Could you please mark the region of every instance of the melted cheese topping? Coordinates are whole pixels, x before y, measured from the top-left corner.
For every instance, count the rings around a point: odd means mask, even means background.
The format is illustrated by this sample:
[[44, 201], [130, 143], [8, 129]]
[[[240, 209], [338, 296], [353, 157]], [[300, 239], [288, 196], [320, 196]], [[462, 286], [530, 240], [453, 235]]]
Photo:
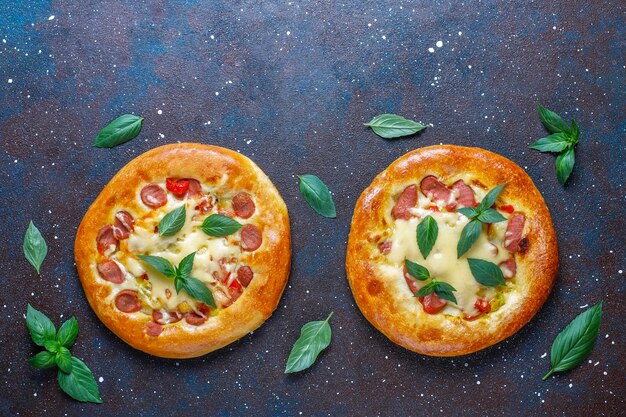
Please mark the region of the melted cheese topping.
[[[239, 232], [226, 237], [210, 237], [199, 228], [205, 218], [217, 212], [216, 204], [209, 213], [200, 215], [195, 208], [198, 203], [197, 198], [177, 199], [168, 191], [168, 203], [162, 207], [151, 210], [144, 217], [135, 219], [134, 230], [127, 240], [120, 241], [120, 250], [110, 256], [122, 267], [127, 279], [119, 286], [119, 290], [130, 289], [138, 291], [142, 302], [150, 308], [156, 310], [164, 308], [173, 311], [177, 309], [183, 313], [191, 309], [195, 310], [198, 302], [187, 294], [184, 290], [177, 294], [174, 284], [174, 280], [165, 276], [138, 258], [137, 254], [163, 257], [176, 267], [184, 257], [196, 251], [191, 276], [207, 284], [219, 305], [221, 294], [213, 289], [223, 285], [212, 276], [215, 271], [221, 274], [224, 269], [232, 273], [227, 285], [234, 279], [237, 262], [220, 265], [219, 260], [224, 258], [231, 259], [239, 259], [241, 248], [237, 243], [239, 239]], [[172, 236], [160, 236], [155, 228], [166, 214], [184, 205], [186, 209], [186, 220], [181, 230]], [[143, 274], [147, 274], [148, 280], [142, 279]], [[159, 184], [165, 189], [165, 184]]]
[[[465, 315], [471, 316], [479, 313], [474, 304], [479, 297], [490, 298], [496, 296], [496, 289], [483, 286], [476, 281], [470, 270], [467, 258], [476, 258], [489, 261], [497, 265], [512, 256], [504, 247], [504, 236], [507, 225], [505, 221], [488, 226], [483, 224], [483, 230], [478, 239], [464, 255], [457, 259], [457, 246], [463, 229], [469, 222], [468, 218], [457, 212], [436, 211], [426, 208], [435, 205], [440, 209], [445, 203], [435, 203], [418, 191], [418, 205], [410, 211], [415, 216], [408, 220], [398, 219], [394, 222], [390, 239], [391, 245], [387, 258], [391, 265], [382, 266], [384, 272], [404, 281], [403, 270], [404, 259], [408, 259], [427, 268], [431, 276], [452, 285], [456, 290], [454, 294], [458, 303], [448, 302], [442, 313], [456, 316]], [[428, 257], [424, 260], [417, 243], [417, 227], [421, 220], [430, 214], [438, 224], [437, 239]], [[471, 187], [475, 194], [476, 201], [480, 201], [487, 192]], [[424, 282], [416, 281], [419, 288], [429, 281]], [[404, 284], [409, 292], [408, 286]]]

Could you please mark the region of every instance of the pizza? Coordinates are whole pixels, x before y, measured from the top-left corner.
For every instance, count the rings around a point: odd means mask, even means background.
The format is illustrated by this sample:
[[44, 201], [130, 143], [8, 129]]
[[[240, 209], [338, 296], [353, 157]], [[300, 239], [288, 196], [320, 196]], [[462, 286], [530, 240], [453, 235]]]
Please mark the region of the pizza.
[[347, 248], [347, 277], [355, 299], [365, 318], [392, 341], [415, 352], [435, 356], [452, 356], [468, 354], [495, 344], [513, 334], [528, 322], [546, 300], [555, 280], [558, 267], [558, 248], [552, 221], [544, 200], [528, 175], [512, 161], [484, 149], [442, 145], [422, 148], [403, 155], [375, 178], [356, 203]]
[[102, 322], [118, 336], [133, 347], [156, 356], [175, 358], [196, 357], [225, 346], [259, 327], [276, 308], [287, 281], [290, 268], [291, 247], [288, 212], [280, 194], [262, 170], [245, 156], [228, 149], [200, 144], [184, 143], [159, 147], [137, 157], [119, 171], [90, 206], [78, 229], [75, 244], [75, 261], [89, 303]]

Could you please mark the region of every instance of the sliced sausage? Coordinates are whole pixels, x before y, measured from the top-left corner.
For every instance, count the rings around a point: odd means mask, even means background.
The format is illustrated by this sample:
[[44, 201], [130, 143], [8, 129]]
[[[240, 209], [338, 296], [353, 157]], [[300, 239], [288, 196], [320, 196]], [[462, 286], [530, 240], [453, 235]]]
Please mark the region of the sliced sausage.
[[152, 321], [150, 321], [146, 323], [146, 332], [149, 336], [156, 337], [160, 335], [163, 330], [163, 327], [159, 324], [156, 323]]
[[392, 210], [392, 216], [396, 219], [410, 220], [411, 216], [410, 209], [414, 207], [417, 203], [418, 196], [417, 195], [417, 190], [416, 186], [412, 185], [406, 188], [401, 194]]
[[185, 321], [189, 324], [194, 325], [200, 325], [206, 322], [208, 318], [208, 317], [200, 315], [194, 312], [190, 312], [192, 313], [188, 313], [185, 317]]
[[104, 254], [110, 251], [115, 252], [119, 247], [119, 243], [114, 234], [113, 227], [107, 224], [102, 227], [99, 231], [96, 238], [97, 249], [100, 254]]
[[162, 325], [176, 323], [182, 319], [182, 314], [176, 310], [177, 311], [168, 311], [164, 314], [161, 310], [153, 310], [152, 317], [154, 322]]
[[254, 274], [253, 270], [248, 266], [240, 266], [237, 272], [237, 278], [240, 283], [245, 287], [247, 287], [250, 283], [253, 278]]
[[504, 245], [507, 250], [511, 252], [519, 252], [521, 248], [520, 242], [522, 241], [522, 234], [524, 226], [525, 220], [525, 216], [521, 214], [515, 214], [510, 218], [508, 222], [507, 227], [505, 234], [505, 238]]
[[410, 290], [413, 294], [417, 293], [419, 291], [419, 287], [417, 284], [417, 280], [409, 274], [409, 273], [407, 268], [405, 264], [403, 267], [403, 271], [406, 282]]
[[509, 279], [515, 276], [517, 268], [515, 259], [512, 257], [500, 263], [499, 266], [502, 271], [503, 274], [506, 279]]
[[419, 300], [422, 304], [425, 312], [429, 314], [435, 314], [439, 312], [446, 306], [447, 302], [446, 300], [439, 297], [434, 292], [424, 297], [419, 297]]
[[120, 284], [125, 280], [125, 276], [123, 272], [119, 266], [115, 261], [109, 259], [102, 262], [97, 265], [97, 269], [100, 275], [103, 279], [116, 284]]
[[198, 201], [198, 203], [195, 207], [195, 210], [198, 210], [201, 214], [205, 214], [209, 212], [213, 209], [214, 205], [214, 201], [213, 197], [209, 195], [204, 195], [206, 196], [202, 196]]
[[452, 185], [452, 189], [456, 194], [456, 201], [458, 207], [476, 207], [478, 204], [475, 199], [474, 191], [462, 180], [458, 180]]
[[129, 213], [125, 211], [118, 211], [115, 216], [115, 220], [113, 228], [113, 232], [116, 239], [120, 240], [127, 239], [134, 229], [134, 220], [133, 216]]
[[140, 193], [141, 199], [144, 204], [151, 208], [159, 208], [167, 203], [167, 194], [159, 185], [155, 184], [151, 184], [144, 186]]
[[246, 219], [250, 217], [254, 214], [255, 210], [255, 205], [250, 195], [244, 192], [240, 192], [233, 197], [232, 202], [232, 206], [234, 211], [236, 215], [242, 218]]
[[202, 188], [200, 182], [195, 179], [189, 178], [185, 180], [187, 181], [189, 185], [187, 195], [190, 197], [194, 197], [202, 194]]
[[434, 176], [430, 175], [421, 180], [420, 187], [423, 194], [428, 197], [435, 201], [443, 203], [447, 209], [451, 210], [455, 208], [456, 204], [453, 200], [453, 196], [451, 190], [449, 189], [441, 182]]
[[141, 303], [138, 297], [137, 291], [131, 290], [122, 290], [117, 296], [115, 300], [115, 304], [118, 309], [123, 312], [130, 313], [139, 311], [141, 308]]
[[232, 302], [234, 302], [240, 297], [243, 292], [243, 288], [242, 286], [237, 279], [233, 279], [228, 287], [228, 289]]
[[251, 252], [254, 251], [260, 247], [262, 243], [262, 236], [261, 232], [257, 226], [252, 224], [245, 224], [241, 229], [241, 246], [243, 250]]

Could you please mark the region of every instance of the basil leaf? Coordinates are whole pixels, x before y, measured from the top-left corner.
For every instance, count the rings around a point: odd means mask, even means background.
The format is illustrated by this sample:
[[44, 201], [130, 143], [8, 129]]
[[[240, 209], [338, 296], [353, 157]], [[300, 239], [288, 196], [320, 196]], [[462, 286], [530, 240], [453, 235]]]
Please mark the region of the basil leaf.
[[321, 351], [328, 347], [331, 341], [332, 333], [329, 321], [333, 313], [331, 312], [325, 321], [314, 321], [306, 323], [301, 330], [300, 336], [294, 344], [286, 363], [285, 373], [292, 373], [301, 371], [308, 368], [313, 365]]
[[317, 176], [310, 174], [303, 174], [305, 175], [298, 176], [300, 192], [310, 206], [312, 208], [319, 214], [328, 218], [336, 218], [336, 209], [331, 195], [327, 187]]
[[395, 114], [383, 114], [373, 118], [370, 122], [364, 124], [369, 127], [379, 136], [386, 139], [390, 139], [410, 135], [419, 132], [427, 127], [423, 125]]
[[574, 149], [575, 148], [571, 147], [558, 155], [555, 163], [557, 179], [561, 185], [565, 185], [573, 169], [575, 161], [575, 154]]
[[563, 120], [559, 115], [547, 109], [540, 104], [536, 102], [536, 106], [538, 113], [540, 119], [546, 128], [550, 133], [557, 133], [561, 132], [570, 133], [570, 128]]
[[457, 300], [453, 293], [449, 291], [437, 289], [436, 287], [435, 291], [436, 295], [443, 299], [450, 301], [456, 304]]
[[159, 236], [170, 236], [174, 235], [180, 231], [185, 224], [186, 216], [186, 211], [185, 204], [179, 207], [166, 214], [160, 222], [158, 226]]
[[47, 316], [34, 308], [29, 304], [27, 305], [26, 324], [33, 342], [39, 346], [44, 346], [45, 341], [56, 341], [56, 331], [53, 323]]
[[571, 145], [576, 145], [579, 141], [579, 136], [580, 132], [579, 127], [575, 120], [573, 118], [571, 122], [570, 137], [569, 137]]
[[551, 352], [551, 369], [543, 378], [543, 380], [547, 379], [552, 373], [570, 370], [581, 364], [586, 357], [590, 354], [595, 344], [599, 331], [602, 316], [603, 300], [579, 315], [561, 332], [557, 336], [552, 345]]
[[480, 259], [468, 258], [469, 267], [476, 281], [483, 285], [490, 287], [496, 287], [501, 285], [505, 285], [505, 280], [501, 269], [495, 263]]
[[41, 351], [35, 355], [35, 356], [28, 360], [28, 363], [32, 366], [36, 368], [43, 369], [50, 368], [56, 366], [55, 358], [55, 354], [45, 351]]
[[79, 329], [77, 321], [75, 317], [71, 317], [71, 318], [63, 323], [56, 336], [57, 340], [62, 346], [66, 348], [70, 348], [74, 343], [78, 335]]
[[180, 291], [184, 289], [184, 286], [185, 278], [183, 278], [178, 275], [177, 276], [174, 281], [175, 287], [177, 294], [181, 292]]
[[164, 275], [170, 278], [176, 278], [176, 271], [174, 267], [167, 259], [161, 257], [155, 256], [142, 255], [138, 255], [139, 258]]
[[201, 281], [197, 279], [192, 277], [188, 277], [179, 280], [183, 289], [193, 298], [202, 302], [212, 307], [217, 308], [212, 294], [206, 284]]
[[559, 152], [566, 148], [570, 143], [569, 137], [566, 133], [562, 132], [558, 132], [545, 137], [538, 140], [529, 146], [529, 148], [537, 150], [541, 152]]
[[478, 215], [479, 213], [477, 209], [473, 207], [463, 207], [461, 208], [457, 208], [456, 211], [460, 213], [469, 219], [472, 219]]
[[144, 118], [130, 114], [126, 114], [117, 118], [110, 123], [99, 132], [93, 143], [93, 147], [104, 148], [111, 148], [129, 141], [138, 135], [142, 126], [142, 122]]
[[238, 231], [242, 226], [239, 222], [227, 216], [220, 214], [212, 214], [203, 221], [201, 228], [207, 235], [215, 237], [221, 237], [229, 235], [234, 233]]
[[56, 364], [61, 371], [67, 374], [71, 372], [73, 367], [71, 359], [72, 357], [69, 350], [65, 347], [61, 347], [55, 355], [55, 360]]
[[477, 209], [479, 213], [484, 211], [492, 206], [495, 202], [498, 196], [506, 184], [501, 184], [495, 187], [488, 192], [482, 200], [479, 205]]
[[56, 339], [53, 339], [49, 340], [45, 340], [44, 343], [44, 348], [48, 351], [52, 353], [55, 353], [59, 351], [62, 346]]
[[459, 258], [469, 250], [472, 246], [478, 239], [482, 230], [482, 224], [479, 220], [475, 219], [466, 224], [463, 229], [459, 240], [457, 244], [457, 258]]
[[40, 272], [40, 268], [47, 254], [47, 245], [43, 237], [38, 229], [31, 220], [25, 234], [23, 244], [23, 251], [25, 256], [28, 261], [36, 270], [39, 275]]
[[102, 403], [99, 392], [98, 386], [92, 373], [86, 365], [79, 359], [75, 357], [71, 357], [72, 368], [70, 373], [65, 373], [59, 369], [57, 377], [59, 385], [63, 391], [76, 400], [83, 402]]
[[192, 252], [181, 260], [178, 267], [177, 275], [184, 279], [190, 276], [196, 252]]
[[433, 248], [438, 236], [438, 227], [437, 223], [434, 218], [430, 215], [428, 215], [418, 224], [417, 229], [417, 240], [418, 246], [425, 260]]
[[483, 223], [496, 223], [508, 220], [504, 216], [497, 211], [491, 208], [489, 208], [484, 211], [478, 215], [477, 219]]
[[437, 281], [434, 280], [429, 283], [425, 285], [421, 288], [419, 290], [414, 296], [417, 297], [424, 297], [434, 292], [437, 284]]
[[407, 259], [405, 259], [405, 265], [410, 275], [421, 281], [429, 279], [430, 275], [428, 269], [422, 266]]

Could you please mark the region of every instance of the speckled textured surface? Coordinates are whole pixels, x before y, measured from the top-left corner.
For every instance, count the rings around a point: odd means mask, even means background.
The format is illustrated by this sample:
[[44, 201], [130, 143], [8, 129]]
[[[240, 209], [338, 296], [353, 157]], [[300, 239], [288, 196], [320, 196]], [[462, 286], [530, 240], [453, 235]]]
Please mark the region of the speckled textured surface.
[[[616, 1], [528, 3], [480, 2], [212, 2], [32, 1], [10, 0], [0, 3], [0, 191], [2, 290], [0, 294], [0, 414], [25, 416], [196, 415], [236, 416], [349, 415], [623, 415], [626, 395], [624, 315], [625, 224], [624, 220], [625, 136], [624, 2]], [[72, 246], [76, 229], [89, 204], [118, 169], [135, 156], [158, 145], [182, 140], [216, 144], [241, 151], [263, 168], [281, 192], [292, 215], [293, 261], [291, 278], [278, 310], [259, 330], [224, 349], [196, 360], [156, 359], [127, 347], [100, 323], [87, 304], [73, 262]], [[345, 278], [344, 253], [353, 206], [360, 193], [380, 170], [409, 149], [439, 143], [475, 145], [500, 153], [524, 167], [541, 190], [551, 210], [559, 238], [562, 264], [556, 287], [544, 307], [526, 327], [502, 344], [466, 357], [448, 359], [419, 356], [392, 344], [364, 320], [355, 305]], [[62, 319], [76, 314], [81, 331], [73, 353], [87, 362], [100, 382], [103, 405], [72, 402], [57, 386], [54, 372], [31, 369], [25, 362], [37, 350], [26, 332], [23, 316], [28, 302], [50, 315], [58, 325]], [[579, 369], [541, 381], [549, 366], [549, 348], [554, 337], [583, 307], [603, 299], [606, 304], [599, 340], [590, 358]], [[532, 107], [536, 100], [580, 124], [582, 133], [573, 176], [565, 189], [555, 180], [553, 156], [527, 150], [528, 143], [546, 134]], [[333, 343], [312, 369], [297, 375], [283, 375], [284, 363], [303, 322], [325, 318], [332, 310]], [[315, 172], [334, 192], [339, 218], [330, 221], [314, 214], [299, 195], [295, 174]], [[118, 115], [131, 112], [146, 117], [140, 137], [110, 151], [89, 146], [98, 130]], [[383, 141], [361, 124], [382, 112], [394, 112], [432, 125], [422, 135], [396, 141]], [[22, 236], [30, 218], [40, 227], [51, 249], [39, 277], [21, 255]]]

